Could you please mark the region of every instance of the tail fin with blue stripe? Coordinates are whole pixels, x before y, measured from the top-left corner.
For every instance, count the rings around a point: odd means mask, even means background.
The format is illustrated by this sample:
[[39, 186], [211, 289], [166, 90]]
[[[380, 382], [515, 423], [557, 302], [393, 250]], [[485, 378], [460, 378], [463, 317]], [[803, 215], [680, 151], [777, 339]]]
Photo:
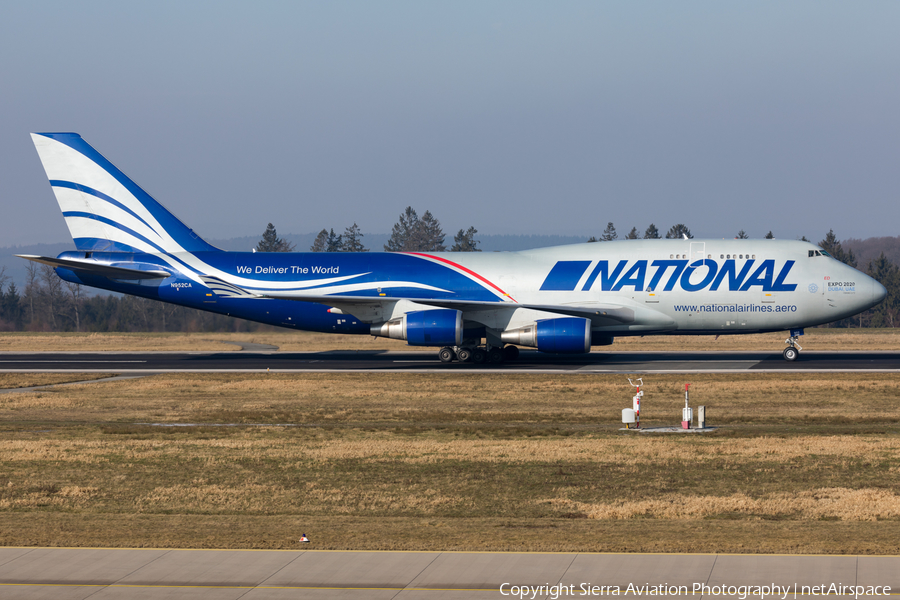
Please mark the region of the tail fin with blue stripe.
[[76, 133], [33, 133], [32, 138], [78, 251], [113, 251], [159, 253], [214, 251], [219, 250], [207, 243], [106, 159]]

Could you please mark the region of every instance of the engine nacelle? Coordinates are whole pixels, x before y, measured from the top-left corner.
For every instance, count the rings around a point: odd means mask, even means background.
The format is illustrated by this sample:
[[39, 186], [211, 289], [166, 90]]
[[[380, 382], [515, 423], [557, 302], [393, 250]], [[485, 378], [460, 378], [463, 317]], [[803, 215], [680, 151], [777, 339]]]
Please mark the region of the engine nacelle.
[[371, 326], [370, 331], [373, 336], [388, 337], [394, 339], [406, 340], [410, 346], [459, 346], [462, 342], [463, 333], [462, 312], [457, 310], [447, 309], [435, 309], [407, 313], [401, 317], [381, 324]]
[[537, 348], [540, 352], [553, 353], [589, 353], [591, 346], [591, 320], [575, 317], [562, 317], [560, 318], [542, 320], [526, 327], [501, 333], [501, 340], [506, 343]]

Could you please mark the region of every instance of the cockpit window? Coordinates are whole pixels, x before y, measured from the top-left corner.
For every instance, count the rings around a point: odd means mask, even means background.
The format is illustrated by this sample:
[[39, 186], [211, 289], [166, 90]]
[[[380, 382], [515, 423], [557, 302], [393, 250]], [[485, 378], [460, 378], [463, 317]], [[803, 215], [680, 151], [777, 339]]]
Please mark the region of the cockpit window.
[[813, 250], [808, 250], [808, 255], [809, 257], [820, 256], [829, 256], [825, 251]]
[[[823, 249], [821, 252], [821, 255], [830, 257], [831, 255], [825, 251]], [[817, 253], [818, 255], [818, 250]]]

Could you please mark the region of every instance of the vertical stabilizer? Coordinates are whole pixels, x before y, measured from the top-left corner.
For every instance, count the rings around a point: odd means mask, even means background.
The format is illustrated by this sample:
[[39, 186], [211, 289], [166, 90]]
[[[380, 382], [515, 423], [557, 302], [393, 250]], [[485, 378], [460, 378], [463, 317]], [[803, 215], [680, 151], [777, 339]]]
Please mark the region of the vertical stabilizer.
[[203, 240], [75, 133], [32, 133], [32, 138], [75, 244], [79, 251], [110, 251], [164, 253], [211, 251], [218, 250]]

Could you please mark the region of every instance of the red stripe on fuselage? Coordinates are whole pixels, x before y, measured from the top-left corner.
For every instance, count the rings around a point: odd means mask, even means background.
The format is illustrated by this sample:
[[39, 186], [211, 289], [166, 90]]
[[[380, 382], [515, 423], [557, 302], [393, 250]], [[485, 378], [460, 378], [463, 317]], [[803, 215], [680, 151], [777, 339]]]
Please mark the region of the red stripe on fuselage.
[[511, 301], [516, 302], [512, 297], [501, 289], [501, 288], [477, 273], [452, 261], [443, 258], [416, 252], [407, 252], [406, 254], [416, 255], [445, 263], [464, 272], [481, 281], [498, 291], [503, 296], [510, 299]]

